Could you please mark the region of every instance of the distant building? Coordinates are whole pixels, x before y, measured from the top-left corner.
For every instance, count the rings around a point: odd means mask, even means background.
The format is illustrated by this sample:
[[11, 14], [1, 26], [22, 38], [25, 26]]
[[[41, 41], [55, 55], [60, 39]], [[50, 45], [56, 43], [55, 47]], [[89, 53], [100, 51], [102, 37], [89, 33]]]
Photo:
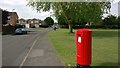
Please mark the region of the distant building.
[[[3, 30], [1, 31], [5, 34], [12, 34], [14, 31], [14, 27], [18, 22], [18, 17], [17, 12], [10, 12], [6, 10], [0, 9], [0, 16], [3, 16], [1, 17], [0, 18], [1, 20], [0, 21], [3, 21], [1, 22], [0, 22], [1, 26], [0, 24], [0, 31]], [[2, 29], [1, 27], [2, 25]]]
[[18, 22], [18, 18], [19, 18], [16, 12], [9, 12], [8, 14], [9, 16], [8, 17], [9, 21], [8, 19], [8, 24], [12, 25], [13, 26], [17, 24]]
[[27, 24], [31, 24], [32, 22], [32, 20], [31, 19], [27, 19], [26, 22]]
[[41, 20], [34, 18], [35, 19], [30, 19], [26, 20], [26, 23], [30, 25], [30, 27], [33, 27], [38, 28], [40, 26], [41, 22]]
[[34, 18], [33, 20], [32, 18], [32, 24], [31, 25], [37, 28], [39, 27], [39, 19]]
[[19, 24], [23, 24], [23, 25], [27, 23], [25, 19], [21, 18], [20, 20], [19, 18]]
[[48, 26], [45, 21], [41, 21], [40, 26]]
[[25, 27], [23, 28], [30, 28], [30, 24], [27, 23], [27, 20], [26, 20], [22, 18], [20, 20], [19, 18], [19, 23], [20, 25], [24, 25]]

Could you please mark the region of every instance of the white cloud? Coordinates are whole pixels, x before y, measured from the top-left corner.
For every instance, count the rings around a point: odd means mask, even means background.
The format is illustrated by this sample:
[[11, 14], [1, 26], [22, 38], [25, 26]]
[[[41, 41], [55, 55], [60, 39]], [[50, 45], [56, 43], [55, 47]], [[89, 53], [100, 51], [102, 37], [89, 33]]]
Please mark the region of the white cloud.
[[109, 12], [113, 15], [118, 16], [118, 3], [114, 3], [113, 5], [112, 3], [112, 6], [110, 10], [112, 12]]
[[3, 4], [14, 5], [18, 5], [27, 4], [27, 1], [25, 0], [3, 0]]
[[113, 0], [113, 3], [116, 3], [120, 1], [120, 0]]

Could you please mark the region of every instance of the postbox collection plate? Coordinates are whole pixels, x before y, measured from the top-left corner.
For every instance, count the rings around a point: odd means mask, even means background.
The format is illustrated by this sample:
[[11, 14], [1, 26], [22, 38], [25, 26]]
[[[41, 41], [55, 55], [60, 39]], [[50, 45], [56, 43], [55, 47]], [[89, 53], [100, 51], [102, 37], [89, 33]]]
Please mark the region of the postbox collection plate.
[[79, 35], [78, 40], [78, 42], [81, 43], [81, 37]]

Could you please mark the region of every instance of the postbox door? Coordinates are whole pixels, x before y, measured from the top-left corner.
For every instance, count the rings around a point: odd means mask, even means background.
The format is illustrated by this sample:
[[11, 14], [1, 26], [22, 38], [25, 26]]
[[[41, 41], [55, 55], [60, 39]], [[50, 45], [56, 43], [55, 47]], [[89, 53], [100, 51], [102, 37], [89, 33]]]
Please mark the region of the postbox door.
[[83, 59], [84, 57], [83, 58], [84, 53], [83, 50], [84, 52], [83, 43], [83, 35], [79, 33], [77, 36], [77, 63], [83, 63]]

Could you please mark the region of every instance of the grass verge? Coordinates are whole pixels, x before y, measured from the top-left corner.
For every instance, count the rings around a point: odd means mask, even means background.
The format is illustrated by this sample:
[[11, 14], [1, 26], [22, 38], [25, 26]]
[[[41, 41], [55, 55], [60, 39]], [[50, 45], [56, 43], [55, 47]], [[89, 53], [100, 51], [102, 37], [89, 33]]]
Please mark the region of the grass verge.
[[27, 30], [45, 30], [50, 28], [30, 28]]
[[[116, 66], [118, 62], [118, 31], [116, 30], [110, 30], [106, 29], [108, 30], [102, 29], [92, 29], [92, 66]], [[49, 38], [49, 39], [52, 43], [57, 52], [59, 57], [61, 60], [65, 65], [65, 66], [69, 65], [73, 65], [72, 66], [76, 65], [76, 49], [74, 34], [69, 34], [68, 31], [70, 30], [66, 29], [58, 29], [60, 30], [53, 31], [48, 34]]]

